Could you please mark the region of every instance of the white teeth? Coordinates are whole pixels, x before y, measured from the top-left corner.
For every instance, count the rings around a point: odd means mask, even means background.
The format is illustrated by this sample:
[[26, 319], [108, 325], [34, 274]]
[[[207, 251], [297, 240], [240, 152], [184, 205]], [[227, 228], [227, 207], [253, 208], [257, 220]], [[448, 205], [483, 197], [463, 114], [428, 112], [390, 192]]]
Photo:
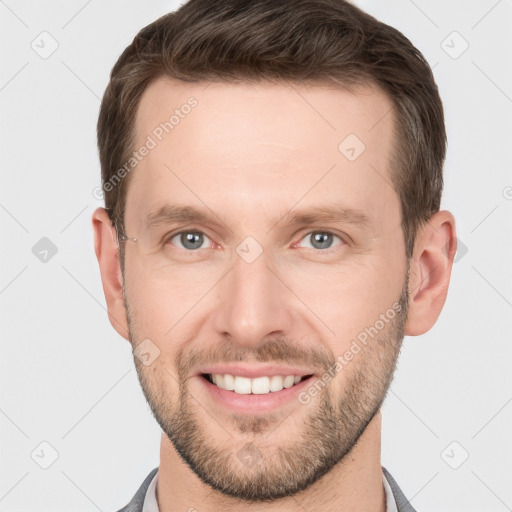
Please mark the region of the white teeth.
[[229, 374], [225, 374], [224, 377], [224, 389], [232, 391], [235, 389], [235, 380], [233, 376]]
[[285, 377], [283, 384], [284, 388], [288, 388], [294, 385], [294, 376], [292, 375]]
[[[251, 380], [252, 379], [243, 377], [237, 376], [234, 379], [234, 390], [236, 393], [243, 394], [250, 394], [251, 392]], [[220, 387], [222, 387], [222, 385], [216, 384]]]
[[252, 379], [252, 385], [251, 389], [253, 394], [264, 394], [269, 393], [270, 389], [270, 381], [269, 377], [258, 377], [260, 378], [256, 378]]
[[239, 376], [234, 376], [230, 374], [211, 374], [212, 382], [222, 389], [228, 390], [240, 394], [267, 394], [271, 392], [276, 392], [280, 391], [284, 388], [289, 388], [302, 381], [302, 377], [293, 375], [283, 376], [276, 375], [271, 377], [265, 376], [252, 379]]
[[283, 377], [279, 376], [272, 376], [270, 380], [270, 390], [273, 392], [281, 391], [283, 388]]

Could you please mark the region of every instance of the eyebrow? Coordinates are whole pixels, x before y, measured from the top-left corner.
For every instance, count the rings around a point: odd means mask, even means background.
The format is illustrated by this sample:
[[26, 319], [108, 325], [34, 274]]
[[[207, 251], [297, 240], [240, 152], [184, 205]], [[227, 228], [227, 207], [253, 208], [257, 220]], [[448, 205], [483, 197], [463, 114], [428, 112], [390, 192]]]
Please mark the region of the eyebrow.
[[226, 227], [224, 221], [217, 216], [212, 210], [208, 209], [203, 210], [192, 206], [175, 204], [166, 204], [154, 211], [148, 213], [143, 220], [143, 226], [147, 229], [151, 229], [161, 224], [180, 223], [204, 223], [217, 224]]
[[286, 222], [292, 225], [320, 223], [336, 223], [340, 222], [344, 224], [349, 224], [364, 228], [370, 227], [371, 223], [369, 217], [362, 211], [357, 209], [345, 208], [339, 205], [325, 204], [324, 205], [312, 206], [305, 209], [289, 210], [278, 222]]
[[[321, 204], [302, 209], [291, 209], [281, 215], [274, 221], [272, 229], [278, 224], [285, 223], [292, 225], [301, 225], [317, 223], [340, 223], [352, 225], [362, 228], [368, 228], [371, 224], [369, 217], [362, 211], [357, 209], [345, 208], [336, 204]], [[221, 226], [232, 234], [232, 230], [228, 228], [225, 221], [210, 209], [201, 209], [188, 205], [166, 204], [146, 215], [143, 219], [143, 227], [149, 230], [162, 224], [181, 223], [190, 223], [213, 224]]]

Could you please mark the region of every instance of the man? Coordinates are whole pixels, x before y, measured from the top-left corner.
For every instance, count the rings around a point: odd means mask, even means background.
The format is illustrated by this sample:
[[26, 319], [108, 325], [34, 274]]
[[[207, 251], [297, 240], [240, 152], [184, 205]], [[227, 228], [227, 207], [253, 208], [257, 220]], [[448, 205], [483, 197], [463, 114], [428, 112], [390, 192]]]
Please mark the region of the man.
[[119, 334], [131, 342], [138, 376], [146, 398], [162, 430], [160, 461], [123, 511], [379, 511], [412, 511], [412, 507], [380, 460], [381, 407], [392, 380], [403, 337], [423, 334], [435, 324], [446, 298], [456, 245], [454, 217], [440, 208], [446, 139], [442, 105], [428, 63], [402, 34], [342, 0], [222, 1], [192, 0], [143, 29], [115, 64], [100, 110], [98, 140], [106, 205], [93, 213], [95, 244], [110, 321]]

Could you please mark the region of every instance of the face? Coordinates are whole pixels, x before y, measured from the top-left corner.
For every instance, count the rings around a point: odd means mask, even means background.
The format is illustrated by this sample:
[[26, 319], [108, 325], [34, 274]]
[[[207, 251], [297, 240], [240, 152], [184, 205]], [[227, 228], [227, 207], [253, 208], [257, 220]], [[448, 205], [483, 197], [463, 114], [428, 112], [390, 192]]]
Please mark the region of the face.
[[152, 346], [150, 362], [134, 358], [141, 385], [154, 415], [179, 454], [202, 481], [225, 494], [245, 500], [262, 501], [291, 495], [308, 487], [343, 460], [378, 411], [391, 381], [404, 332], [407, 309], [407, 265], [398, 197], [390, 182], [393, 122], [390, 100], [376, 88], [362, 87], [352, 92], [337, 88], [260, 84], [185, 84], [162, 78], [151, 85], [142, 97], [136, 120], [137, 147], [151, 147], [130, 174], [125, 219], [125, 243], [124, 297], [132, 346]]

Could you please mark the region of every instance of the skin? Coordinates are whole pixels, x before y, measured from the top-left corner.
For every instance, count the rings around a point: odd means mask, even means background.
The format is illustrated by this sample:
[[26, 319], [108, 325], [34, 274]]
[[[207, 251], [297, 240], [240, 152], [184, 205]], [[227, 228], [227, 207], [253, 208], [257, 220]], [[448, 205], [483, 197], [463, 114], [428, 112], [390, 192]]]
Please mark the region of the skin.
[[[138, 242], [126, 241], [125, 274], [121, 273], [115, 232], [103, 207], [93, 213], [95, 245], [110, 320], [115, 329], [136, 348], [142, 340], [151, 339], [161, 353], [148, 367], [134, 359], [144, 393], [163, 431], [157, 492], [160, 510], [243, 510], [385, 511], [380, 454], [381, 418], [379, 409], [393, 375], [403, 335], [418, 336], [433, 327], [445, 302], [456, 247], [455, 220], [449, 211], [438, 211], [418, 230], [413, 257], [406, 261], [398, 195], [390, 185], [393, 123], [390, 99], [376, 87], [362, 86], [351, 92], [333, 87], [263, 84], [192, 84], [159, 78], [142, 95], [136, 119], [137, 146], [192, 95], [199, 103], [131, 172], [124, 231]], [[325, 371], [325, 364], [346, 353], [354, 339], [402, 298], [404, 308], [305, 405], [294, 399], [267, 413], [234, 415], [210, 397], [196, 372], [209, 357], [214, 363], [230, 363], [240, 356], [246, 364], [289, 362], [313, 371], [312, 383]], [[219, 225], [187, 224], [160, 227], [157, 233], [142, 229], [142, 221], [149, 211], [170, 201], [213, 210]], [[366, 227], [339, 222], [314, 222], [294, 227], [280, 220], [284, 213], [328, 203], [363, 212], [369, 219]], [[208, 237], [199, 253], [184, 248], [177, 236], [163, 248], [152, 243], [167, 234], [190, 228], [200, 230]], [[365, 143], [364, 153], [351, 162], [337, 148], [350, 132]], [[263, 251], [249, 264], [235, 250], [250, 235]], [[336, 235], [328, 249], [312, 247], [311, 232], [328, 232]], [[248, 466], [238, 456], [248, 445], [257, 455], [255, 464]], [[289, 488], [278, 496], [274, 483], [280, 478]], [[324, 470], [315, 479], [314, 463]], [[322, 448], [332, 457], [321, 457]]]

